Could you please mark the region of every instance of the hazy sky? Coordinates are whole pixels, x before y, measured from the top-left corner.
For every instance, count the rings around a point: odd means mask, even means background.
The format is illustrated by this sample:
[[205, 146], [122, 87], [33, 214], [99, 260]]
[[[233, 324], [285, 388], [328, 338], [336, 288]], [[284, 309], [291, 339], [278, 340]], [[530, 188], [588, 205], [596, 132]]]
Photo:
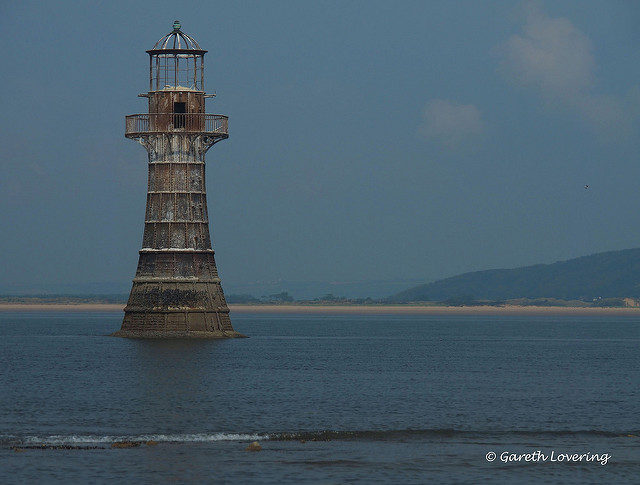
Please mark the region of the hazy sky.
[[273, 280], [345, 281], [417, 278], [425, 281], [466, 271], [555, 261], [600, 251], [640, 246], [640, 166], [638, 162], [640, 103], [640, 2], [573, 1], [532, 3], [463, 1], [415, 2], [189, 2], [113, 1], [101, 2], [2, 2], [0, 9], [4, 46], [0, 53], [4, 114], [0, 119], [0, 286], [116, 281], [128, 284], [134, 273], [142, 237], [147, 177], [146, 150], [123, 136], [125, 115], [146, 111], [146, 100], [136, 96], [147, 89], [148, 57], [145, 51], [170, 30], [174, 19], [207, 50], [205, 88], [219, 96], [208, 103], [208, 111], [230, 116], [230, 137], [207, 154], [207, 189], [214, 246], [223, 284]]

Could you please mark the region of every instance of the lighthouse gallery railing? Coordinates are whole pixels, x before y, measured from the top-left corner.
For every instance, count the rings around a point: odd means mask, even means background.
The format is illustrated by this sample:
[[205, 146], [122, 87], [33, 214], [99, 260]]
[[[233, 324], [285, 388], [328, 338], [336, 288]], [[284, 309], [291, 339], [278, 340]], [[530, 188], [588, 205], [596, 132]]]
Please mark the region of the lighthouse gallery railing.
[[135, 114], [126, 116], [126, 125], [125, 136], [132, 136], [153, 133], [161, 133], [166, 132], [173, 133], [177, 132], [190, 133], [199, 133], [224, 136], [228, 135], [228, 117], [223, 115], [219, 115], [199, 113], [148, 113], [146, 114]]

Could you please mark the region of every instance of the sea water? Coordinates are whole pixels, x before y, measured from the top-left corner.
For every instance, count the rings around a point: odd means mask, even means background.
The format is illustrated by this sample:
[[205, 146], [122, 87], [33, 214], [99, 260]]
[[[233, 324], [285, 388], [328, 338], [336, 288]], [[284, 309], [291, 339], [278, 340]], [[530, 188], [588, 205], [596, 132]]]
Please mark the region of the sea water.
[[[640, 317], [592, 316], [254, 315], [232, 314], [234, 327], [250, 339], [151, 341], [106, 337], [121, 326], [121, 313], [0, 313], [0, 483], [49, 482], [169, 482], [296, 483], [304, 482], [475, 483], [485, 479], [494, 482], [637, 483], [640, 476]], [[138, 441], [133, 449], [112, 448], [113, 442]], [[244, 451], [251, 441], [260, 441], [261, 452]]]

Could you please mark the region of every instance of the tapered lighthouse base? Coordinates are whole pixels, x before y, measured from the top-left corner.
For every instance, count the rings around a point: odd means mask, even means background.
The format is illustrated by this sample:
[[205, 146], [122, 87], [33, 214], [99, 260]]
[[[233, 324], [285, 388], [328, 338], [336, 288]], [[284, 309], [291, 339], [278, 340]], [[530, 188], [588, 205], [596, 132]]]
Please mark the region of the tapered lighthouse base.
[[185, 332], [167, 331], [125, 331], [121, 330], [111, 334], [111, 336], [124, 338], [143, 339], [213, 339], [236, 338], [247, 338], [246, 336], [234, 331], [189, 331]]
[[111, 336], [127, 338], [139, 338], [158, 339], [181, 338], [211, 339], [224, 338], [241, 338], [246, 337], [232, 328], [227, 307], [221, 311], [208, 311], [204, 309], [170, 309], [140, 310], [132, 308], [128, 305], [125, 309], [125, 315], [121, 329]]

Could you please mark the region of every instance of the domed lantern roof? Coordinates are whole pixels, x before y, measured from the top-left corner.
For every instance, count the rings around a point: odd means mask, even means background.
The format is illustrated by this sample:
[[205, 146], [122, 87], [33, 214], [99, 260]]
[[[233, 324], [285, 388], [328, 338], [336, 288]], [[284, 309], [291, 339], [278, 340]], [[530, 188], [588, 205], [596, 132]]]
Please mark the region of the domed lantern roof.
[[153, 47], [153, 48], [147, 51], [151, 55], [177, 53], [202, 54], [206, 53], [208, 51], [202, 49], [194, 38], [181, 31], [181, 24], [177, 19], [173, 24], [173, 30], [158, 40]]

